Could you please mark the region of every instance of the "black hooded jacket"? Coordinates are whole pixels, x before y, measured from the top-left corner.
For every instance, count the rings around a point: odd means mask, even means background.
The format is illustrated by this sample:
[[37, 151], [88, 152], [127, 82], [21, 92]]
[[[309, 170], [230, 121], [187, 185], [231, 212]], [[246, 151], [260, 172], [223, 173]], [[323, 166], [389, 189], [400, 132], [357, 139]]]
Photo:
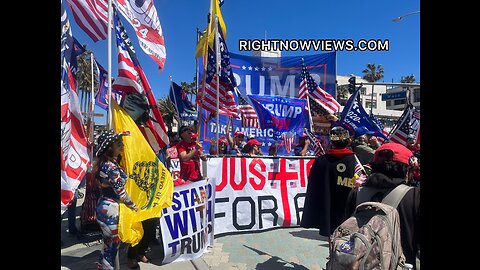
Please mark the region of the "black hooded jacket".
[[326, 154], [317, 158], [314, 163], [309, 174], [306, 195], [302, 217], [301, 226], [305, 228], [318, 228], [321, 236], [330, 236], [337, 226], [345, 220], [344, 216], [347, 196], [354, 186], [354, 173], [357, 162], [354, 153], [348, 149], [332, 149]]
[[[397, 209], [400, 219], [400, 228], [401, 240], [403, 252], [406, 258], [406, 262], [412, 264], [416, 270], [416, 256], [420, 242], [420, 188], [414, 187], [407, 192], [398, 206]], [[391, 178], [381, 173], [374, 173], [369, 176], [364, 185], [366, 187], [372, 187], [385, 190], [384, 191], [376, 194], [369, 201], [381, 201], [392, 189], [406, 181], [404, 179], [396, 178]], [[352, 215], [355, 209], [358, 190], [358, 188], [353, 188], [348, 196], [347, 201], [346, 216], [348, 217]]]

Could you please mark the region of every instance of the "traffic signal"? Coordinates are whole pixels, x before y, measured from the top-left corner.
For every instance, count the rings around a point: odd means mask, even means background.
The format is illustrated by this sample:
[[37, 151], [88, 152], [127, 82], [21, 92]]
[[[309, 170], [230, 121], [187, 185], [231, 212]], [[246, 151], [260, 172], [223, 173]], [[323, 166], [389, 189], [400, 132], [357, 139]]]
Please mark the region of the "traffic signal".
[[351, 95], [352, 94], [354, 93], [356, 89], [355, 86], [356, 81], [356, 77], [353, 76], [349, 78], [348, 83], [349, 81], [348, 90]]

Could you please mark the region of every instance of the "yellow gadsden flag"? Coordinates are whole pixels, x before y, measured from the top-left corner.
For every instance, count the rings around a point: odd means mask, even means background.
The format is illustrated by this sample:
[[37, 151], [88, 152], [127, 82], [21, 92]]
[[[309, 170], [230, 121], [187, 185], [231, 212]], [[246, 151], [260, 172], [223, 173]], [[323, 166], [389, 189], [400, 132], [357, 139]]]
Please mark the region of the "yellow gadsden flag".
[[[221, 27], [223, 36], [226, 41], [226, 26], [223, 19], [218, 1], [219, 0], [211, 0], [211, 9], [212, 13], [207, 28], [211, 29], [210, 30], [208, 38], [210, 47], [213, 48], [216, 27], [215, 22], [215, 15], [217, 15], [219, 23]], [[207, 32], [206, 28], [202, 33], [197, 43], [195, 54], [196, 59], [197, 58], [204, 55], [205, 51], [205, 41]]]
[[128, 176], [125, 188], [127, 192], [138, 207], [138, 212], [135, 212], [121, 203], [120, 207], [118, 233], [122, 242], [128, 243], [134, 245], [138, 244], [143, 235], [143, 229], [140, 221], [152, 218], [160, 218], [162, 209], [172, 205], [173, 189], [174, 187], [171, 175], [167, 168], [161, 163], [135, 123], [125, 110], [119, 106], [116, 102], [112, 102], [113, 106], [113, 114], [114, 132], [130, 131], [130, 136], [123, 137], [124, 149], [120, 165]]

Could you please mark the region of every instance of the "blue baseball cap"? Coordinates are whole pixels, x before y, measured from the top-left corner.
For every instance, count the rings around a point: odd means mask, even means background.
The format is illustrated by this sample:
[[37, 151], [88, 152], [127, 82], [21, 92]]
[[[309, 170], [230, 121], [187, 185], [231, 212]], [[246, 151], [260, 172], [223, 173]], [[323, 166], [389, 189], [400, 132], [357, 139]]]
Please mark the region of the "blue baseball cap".
[[354, 133], [355, 131], [355, 138], [359, 137], [363, 135], [372, 135], [376, 132], [370, 131], [365, 126], [361, 126], [356, 128], [355, 127]]

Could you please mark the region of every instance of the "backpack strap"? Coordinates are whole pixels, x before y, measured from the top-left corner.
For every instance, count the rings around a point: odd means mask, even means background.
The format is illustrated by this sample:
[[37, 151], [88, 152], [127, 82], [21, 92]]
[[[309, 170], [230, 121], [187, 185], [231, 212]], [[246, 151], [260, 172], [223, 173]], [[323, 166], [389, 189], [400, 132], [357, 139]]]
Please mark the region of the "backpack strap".
[[396, 187], [389, 193], [386, 195], [382, 201], [382, 203], [388, 204], [396, 209], [398, 205], [405, 195], [412, 187], [408, 186], [404, 184], [401, 184]]
[[360, 187], [357, 193], [356, 200], [356, 206], [364, 202], [371, 201], [372, 197], [378, 193], [387, 194], [381, 202], [387, 204], [396, 208], [401, 200], [402, 200], [404, 196], [412, 187], [402, 184], [398, 185], [398, 186], [391, 190], [387, 189], [381, 189], [373, 187]]

